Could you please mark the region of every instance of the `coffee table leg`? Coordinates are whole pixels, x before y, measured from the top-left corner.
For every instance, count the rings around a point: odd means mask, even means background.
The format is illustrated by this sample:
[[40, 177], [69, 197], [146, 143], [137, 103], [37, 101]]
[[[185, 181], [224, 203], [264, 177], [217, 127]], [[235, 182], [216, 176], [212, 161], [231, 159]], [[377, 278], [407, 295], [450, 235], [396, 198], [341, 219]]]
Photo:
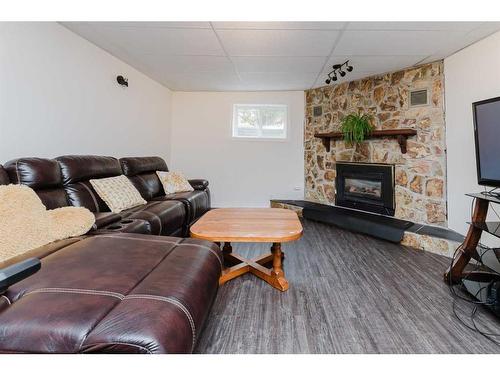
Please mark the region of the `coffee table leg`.
[[223, 248], [222, 249], [225, 266], [230, 267], [241, 263], [242, 261], [232, 254], [232, 246], [230, 242], [224, 242]]
[[223, 254], [228, 254], [232, 253], [232, 247], [230, 242], [225, 242], [223, 246]]
[[228, 281], [240, 276], [250, 271], [250, 267], [245, 261], [245, 259], [237, 255], [232, 253], [232, 246], [230, 242], [225, 242], [222, 249], [225, 267], [219, 280], [219, 285], [222, 285]]
[[[232, 253], [232, 248], [230, 243], [226, 242], [223, 247], [223, 253], [226, 266], [218, 283], [221, 285], [230, 280], [249, 272], [262, 279], [280, 291], [286, 291], [289, 287], [288, 281], [286, 280], [282, 266], [283, 254], [281, 250], [281, 243], [273, 243], [271, 250], [271, 254], [263, 255], [250, 260], [242, 257], [237, 254]], [[270, 270], [262, 265], [272, 262], [272, 267]]]
[[288, 282], [285, 278], [284, 272], [282, 266], [282, 258], [281, 243], [273, 243], [272, 248], [271, 246], [271, 251], [273, 255], [273, 267], [271, 271], [271, 274], [277, 284], [274, 286], [283, 291], [287, 290], [289, 286]]

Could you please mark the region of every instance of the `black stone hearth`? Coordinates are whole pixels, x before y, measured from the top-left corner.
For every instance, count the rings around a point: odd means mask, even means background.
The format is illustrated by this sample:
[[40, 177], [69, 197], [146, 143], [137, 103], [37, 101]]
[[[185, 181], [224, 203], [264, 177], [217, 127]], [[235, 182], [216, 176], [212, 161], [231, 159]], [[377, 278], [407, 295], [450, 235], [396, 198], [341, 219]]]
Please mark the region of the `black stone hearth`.
[[395, 208], [394, 165], [388, 164], [362, 163], [336, 163], [336, 189], [335, 204], [339, 207], [345, 207], [370, 212], [391, 216], [394, 216]]
[[[300, 200], [279, 200], [275, 199], [270, 201], [272, 202], [284, 204], [303, 208], [302, 214], [306, 218], [327, 223], [333, 224], [345, 229], [367, 234], [394, 242], [399, 242], [405, 231], [458, 242], [463, 242], [464, 236], [450, 229], [415, 223], [406, 220], [365, 212], [323, 204], [315, 202]], [[393, 229], [379, 231], [380, 225], [386, 227], [390, 227]], [[359, 220], [356, 219], [361, 219], [362, 225], [358, 226]], [[389, 233], [390, 238], [386, 238]]]

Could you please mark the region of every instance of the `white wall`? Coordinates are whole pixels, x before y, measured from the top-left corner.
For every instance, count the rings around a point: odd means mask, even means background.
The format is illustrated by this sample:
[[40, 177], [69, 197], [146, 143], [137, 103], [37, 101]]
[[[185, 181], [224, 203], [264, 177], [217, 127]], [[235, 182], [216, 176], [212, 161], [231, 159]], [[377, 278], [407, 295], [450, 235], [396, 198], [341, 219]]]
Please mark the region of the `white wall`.
[[[92, 154], [117, 156], [158, 155], [167, 159], [171, 169], [182, 171], [189, 177], [202, 177], [210, 180], [214, 206], [268, 206], [271, 198], [303, 198], [303, 140], [304, 92], [256, 92], [246, 93], [228, 92], [200, 93], [172, 92], [116, 58], [56, 23], [31, 23], [0, 23], [0, 163], [21, 156], [53, 157], [65, 154]], [[287, 141], [248, 141], [231, 139], [232, 107], [234, 103], [281, 103], [289, 105], [289, 127]], [[120, 74], [129, 77], [129, 89], [120, 88], [114, 78]]]
[[[231, 206], [240, 207], [268, 207], [270, 198], [294, 199], [303, 199], [304, 171], [303, 131], [304, 111], [304, 92], [295, 92], [173, 92], [172, 162], [170, 168], [182, 172], [189, 178], [207, 178], [210, 182], [214, 208]], [[231, 138], [232, 108], [235, 103], [263, 104], [272, 103], [289, 105], [289, 118], [288, 137], [287, 141], [247, 140], [236, 140]]]
[[[0, 163], [21, 156], [53, 157], [64, 154], [96, 154], [117, 156], [158, 155], [169, 159], [170, 149], [171, 91], [101, 49], [56, 23], [11, 23], [1, 22], [0, 27]], [[116, 75], [128, 77], [130, 86], [126, 90], [116, 83]]]
[[[464, 196], [465, 193], [483, 191], [484, 187], [477, 185], [472, 110], [472, 103], [479, 100], [500, 96], [500, 32], [464, 49], [444, 60], [445, 86], [446, 118], [448, 205], [448, 216], [449, 227], [465, 235], [467, 227], [466, 221], [470, 219], [471, 198]], [[491, 246], [499, 246], [499, 240], [495, 241], [490, 237], [485, 237], [482, 241]], [[489, 218], [498, 220], [492, 211]], [[495, 208], [500, 214], [500, 207]]]

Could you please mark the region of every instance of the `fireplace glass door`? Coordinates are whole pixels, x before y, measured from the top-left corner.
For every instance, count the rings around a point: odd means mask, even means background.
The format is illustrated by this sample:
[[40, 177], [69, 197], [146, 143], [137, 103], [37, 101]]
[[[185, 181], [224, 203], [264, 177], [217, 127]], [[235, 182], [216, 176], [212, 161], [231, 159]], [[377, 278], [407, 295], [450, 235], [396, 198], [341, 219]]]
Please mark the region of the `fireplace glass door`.
[[386, 164], [350, 163], [337, 163], [336, 168], [336, 205], [393, 216], [395, 211], [394, 192], [394, 166]]

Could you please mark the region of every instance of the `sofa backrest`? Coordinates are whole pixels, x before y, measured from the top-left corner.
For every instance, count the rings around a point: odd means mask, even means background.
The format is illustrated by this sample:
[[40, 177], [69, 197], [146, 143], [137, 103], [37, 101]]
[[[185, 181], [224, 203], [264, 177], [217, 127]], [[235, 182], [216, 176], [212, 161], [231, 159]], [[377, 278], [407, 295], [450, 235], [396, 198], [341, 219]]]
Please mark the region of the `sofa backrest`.
[[110, 210], [105, 203], [98, 195], [90, 184], [89, 180], [110, 177], [118, 176], [122, 174], [120, 163], [117, 158], [103, 156], [83, 155], [67, 155], [56, 158], [61, 170], [62, 182], [67, 195], [69, 204], [73, 206], [85, 207], [93, 212], [105, 212]]
[[161, 157], [127, 157], [119, 159], [123, 173], [123, 174], [127, 176], [137, 189], [145, 200], [149, 201], [151, 199], [165, 194], [161, 183], [155, 171], [169, 171], [166, 163]]
[[69, 205], [62, 182], [61, 172], [58, 164], [55, 160], [40, 158], [19, 158], [6, 163], [4, 167], [9, 177], [11, 183], [16, 184], [22, 184], [31, 187], [37, 194], [40, 198], [42, 202], [48, 209], [52, 209]]
[[11, 182], [10, 181], [7, 173], [1, 164], [0, 167], [0, 185], [7, 185]]

